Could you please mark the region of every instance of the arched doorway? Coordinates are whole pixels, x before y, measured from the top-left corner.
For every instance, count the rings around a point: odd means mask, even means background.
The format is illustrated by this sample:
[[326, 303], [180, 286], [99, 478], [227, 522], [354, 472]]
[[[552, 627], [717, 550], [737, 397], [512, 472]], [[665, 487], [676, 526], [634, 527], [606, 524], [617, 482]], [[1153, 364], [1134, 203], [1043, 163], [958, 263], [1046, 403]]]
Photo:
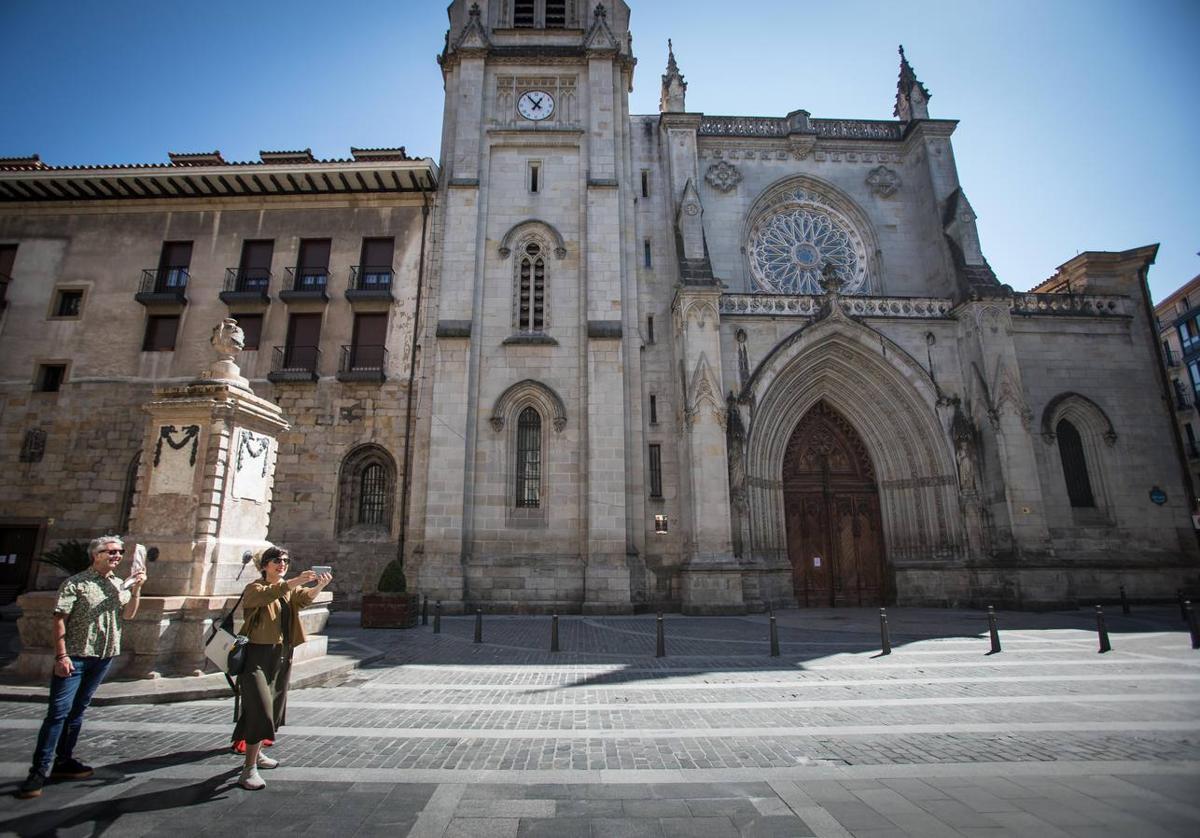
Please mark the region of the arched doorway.
[[792, 567], [796, 602], [808, 607], [883, 605], [887, 590], [879, 496], [873, 467], [865, 446], [852, 425], [822, 400], [809, 410], [794, 429], [785, 451], [782, 474], [788, 554]]

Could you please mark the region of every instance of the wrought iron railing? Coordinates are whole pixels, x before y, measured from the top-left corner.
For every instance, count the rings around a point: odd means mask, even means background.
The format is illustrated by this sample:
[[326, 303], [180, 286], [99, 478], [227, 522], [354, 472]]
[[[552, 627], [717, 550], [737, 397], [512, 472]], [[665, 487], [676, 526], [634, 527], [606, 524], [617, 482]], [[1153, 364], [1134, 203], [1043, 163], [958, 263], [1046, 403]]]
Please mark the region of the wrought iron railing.
[[351, 266], [349, 290], [360, 291], [391, 290], [394, 274], [392, 266]]
[[319, 368], [321, 353], [317, 346], [300, 346], [286, 345], [274, 347], [271, 368], [271, 374], [280, 376], [315, 377]]
[[186, 288], [189, 278], [188, 267], [165, 267], [163, 268], [143, 269], [139, 292], [143, 294], [159, 294], [182, 293]]
[[251, 268], [227, 268], [223, 291], [233, 293], [259, 293], [266, 294], [270, 288], [271, 272], [265, 269]]
[[382, 373], [386, 366], [388, 352], [383, 345], [342, 345], [339, 373], [364, 373], [375, 372]]
[[289, 288], [294, 291], [324, 291], [328, 283], [329, 271], [327, 267], [304, 267], [298, 266], [285, 268], [289, 278]]

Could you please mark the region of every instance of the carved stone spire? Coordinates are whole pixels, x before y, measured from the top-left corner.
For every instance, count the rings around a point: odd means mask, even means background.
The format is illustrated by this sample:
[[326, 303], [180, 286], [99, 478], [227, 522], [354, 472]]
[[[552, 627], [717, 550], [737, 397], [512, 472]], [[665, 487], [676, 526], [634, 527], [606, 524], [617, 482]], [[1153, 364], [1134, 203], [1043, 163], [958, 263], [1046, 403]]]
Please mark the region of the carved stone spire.
[[894, 112], [894, 116], [905, 122], [917, 119], [929, 119], [928, 101], [931, 97], [930, 93], [917, 78], [905, 55], [902, 44], [898, 49], [901, 60]]
[[660, 112], [666, 113], [671, 112], [681, 113], [686, 111], [685, 98], [687, 84], [678, 68], [673, 51], [673, 44], [669, 38], [668, 43], [668, 54], [667, 72], [662, 77], [662, 89], [660, 101]]

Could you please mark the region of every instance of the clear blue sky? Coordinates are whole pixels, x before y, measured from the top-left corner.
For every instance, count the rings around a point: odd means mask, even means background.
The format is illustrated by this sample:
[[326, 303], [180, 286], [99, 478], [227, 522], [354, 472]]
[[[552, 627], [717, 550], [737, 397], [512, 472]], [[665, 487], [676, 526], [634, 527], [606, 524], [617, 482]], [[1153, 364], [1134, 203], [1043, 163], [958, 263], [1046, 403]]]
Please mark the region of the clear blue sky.
[[[900, 42], [931, 93], [931, 116], [962, 120], [953, 140], [963, 185], [978, 215], [984, 251], [1002, 281], [1026, 290], [1082, 249], [1115, 250], [1162, 242], [1150, 282], [1156, 300], [1200, 272], [1200, 222], [1200, 3], [1195, 0], [840, 0], [836, 3], [801, 0], [631, 0], [635, 51], [639, 60], [631, 106], [635, 113], [655, 113], [668, 36], [689, 84], [688, 109], [716, 114], [781, 115], [800, 107], [819, 117], [891, 118]], [[358, 0], [336, 3], [301, 0], [103, 0], [0, 0], [0, 79], [0, 157], [39, 153], [49, 165], [166, 161], [167, 151], [220, 150], [228, 160], [256, 159], [259, 150], [311, 148], [318, 157], [348, 157], [350, 147], [405, 145], [413, 155], [438, 157], [443, 87], [436, 62], [446, 26], [445, 0]]]

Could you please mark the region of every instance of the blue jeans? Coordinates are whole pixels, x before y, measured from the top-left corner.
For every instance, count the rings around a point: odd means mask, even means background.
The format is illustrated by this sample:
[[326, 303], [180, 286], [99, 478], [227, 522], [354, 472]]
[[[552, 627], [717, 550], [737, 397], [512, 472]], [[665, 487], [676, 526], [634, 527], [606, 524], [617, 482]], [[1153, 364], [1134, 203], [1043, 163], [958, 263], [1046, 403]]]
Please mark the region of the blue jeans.
[[71, 757], [81, 729], [83, 716], [95, 692], [102, 682], [113, 659], [107, 658], [71, 656], [74, 672], [65, 678], [54, 674], [51, 680], [47, 715], [40, 729], [31, 766], [45, 775], [49, 775], [53, 755], [63, 760]]

